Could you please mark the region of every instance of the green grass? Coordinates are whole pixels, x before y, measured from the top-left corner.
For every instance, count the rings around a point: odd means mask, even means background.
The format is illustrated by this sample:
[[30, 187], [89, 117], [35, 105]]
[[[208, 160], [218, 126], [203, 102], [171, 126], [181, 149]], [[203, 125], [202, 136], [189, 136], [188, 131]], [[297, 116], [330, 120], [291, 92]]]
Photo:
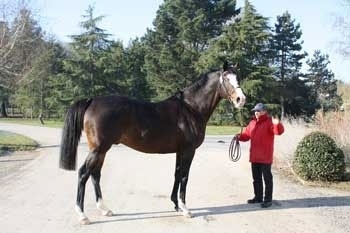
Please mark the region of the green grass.
[[0, 130], [0, 155], [5, 151], [10, 151], [27, 150], [31, 150], [35, 149], [38, 145], [39, 144], [32, 139], [22, 135]]
[[62, 120], [45, 120], [44, 118], [44, 125], [42, 125], [38, 119], [32, 119], [14, 118], [0, 118], [0, 122], [7, 123], [11, 123], [28, 125], [39, 126], [43, 126], [56, 128], [60, 128], [64, 125], [63, 124]]
[[234, 135], [241, 132], [241, 127], [237, 126], [222, 126], [208, 125], [206, 129], [206, 134], [209, 135]]

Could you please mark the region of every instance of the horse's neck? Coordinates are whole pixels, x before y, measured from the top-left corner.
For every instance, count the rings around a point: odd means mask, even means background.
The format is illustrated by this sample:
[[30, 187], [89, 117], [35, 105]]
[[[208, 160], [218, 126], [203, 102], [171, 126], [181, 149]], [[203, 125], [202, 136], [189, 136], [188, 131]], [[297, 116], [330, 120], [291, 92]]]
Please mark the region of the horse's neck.
[[210, 80], [209, 77], [206, 83], [203, 83], [203, 87], [199, 88], [195, 90], [190, 88], [185, 90], [184, 93], [184, 102], [191, 107], [193, 111], [195, 111], [201, 115], [205, 123], [207, 123], [211, 115], [215, 109], [221, 98], [218, 91], [219, 91], [219, 86], [218, 79]]

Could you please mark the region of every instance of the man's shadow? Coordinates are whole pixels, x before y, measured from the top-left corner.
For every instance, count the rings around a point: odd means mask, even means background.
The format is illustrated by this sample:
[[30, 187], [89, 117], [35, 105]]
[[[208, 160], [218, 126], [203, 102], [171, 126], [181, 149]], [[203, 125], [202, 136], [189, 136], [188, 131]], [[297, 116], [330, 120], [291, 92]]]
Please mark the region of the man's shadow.
[[191, 209], [193, 213], [194, 217], [197, 217], [209, 215], [218, 215], [234, 213], [243, 212], [260, 211], [262, 210], [281, 209], [306, 208], [323, 207], [350, 206], [350, 196], [336, 196], [334, 197], [326, 197], [304, 198], [299, 199], [279, 200], [274, 200], [273, 205], [269, 208], [261, 208], [259, 204], [243, 204], [223, 206], [196, 208]]

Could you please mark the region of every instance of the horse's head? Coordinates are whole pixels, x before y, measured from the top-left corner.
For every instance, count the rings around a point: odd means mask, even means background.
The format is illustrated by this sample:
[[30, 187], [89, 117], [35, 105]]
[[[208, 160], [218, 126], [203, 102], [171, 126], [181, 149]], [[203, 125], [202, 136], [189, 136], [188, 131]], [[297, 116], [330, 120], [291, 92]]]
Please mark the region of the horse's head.
[[221, 86], [220, 96], [227, 99], [232, 103], [233, 103], [236, 108], [240, 108], [244, 106], [246, 99], [246, 98], [242, 90], [239, 85], [238, 78], [237, 65], [231, 65], [226, 62], [225, 62], [223, 66], [223, 71], [220, 77], [220, 88]]

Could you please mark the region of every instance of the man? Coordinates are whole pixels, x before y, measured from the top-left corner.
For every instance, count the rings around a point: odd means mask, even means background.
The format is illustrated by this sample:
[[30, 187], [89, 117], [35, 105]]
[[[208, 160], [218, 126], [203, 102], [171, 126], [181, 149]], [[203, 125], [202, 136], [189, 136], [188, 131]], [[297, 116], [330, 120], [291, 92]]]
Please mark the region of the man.
[[[261, 203], [261, 208], [269, 208], [272, 204], [273, 182], [273, 177], [271, 171], [271, 167], [273, 159], [274, 135], [280, 135], [284, 132], [284, 128], [278, 118], [273, 118], [269, 116], [263, 103], [258, 103], [252, 110], [255, 114], [255, 115], [248, 125], [238, 137], [239, 141], [246, 141], [250, 140], [251, 143], [250, 148], [250, 158], [253, 181], [254, 193], [255, 194], [254, 198], [248, 200], [248, 204]], [[264, 179], [265, 187], [265, 195], [263, 199], [263, 185], [262, 178]]]

